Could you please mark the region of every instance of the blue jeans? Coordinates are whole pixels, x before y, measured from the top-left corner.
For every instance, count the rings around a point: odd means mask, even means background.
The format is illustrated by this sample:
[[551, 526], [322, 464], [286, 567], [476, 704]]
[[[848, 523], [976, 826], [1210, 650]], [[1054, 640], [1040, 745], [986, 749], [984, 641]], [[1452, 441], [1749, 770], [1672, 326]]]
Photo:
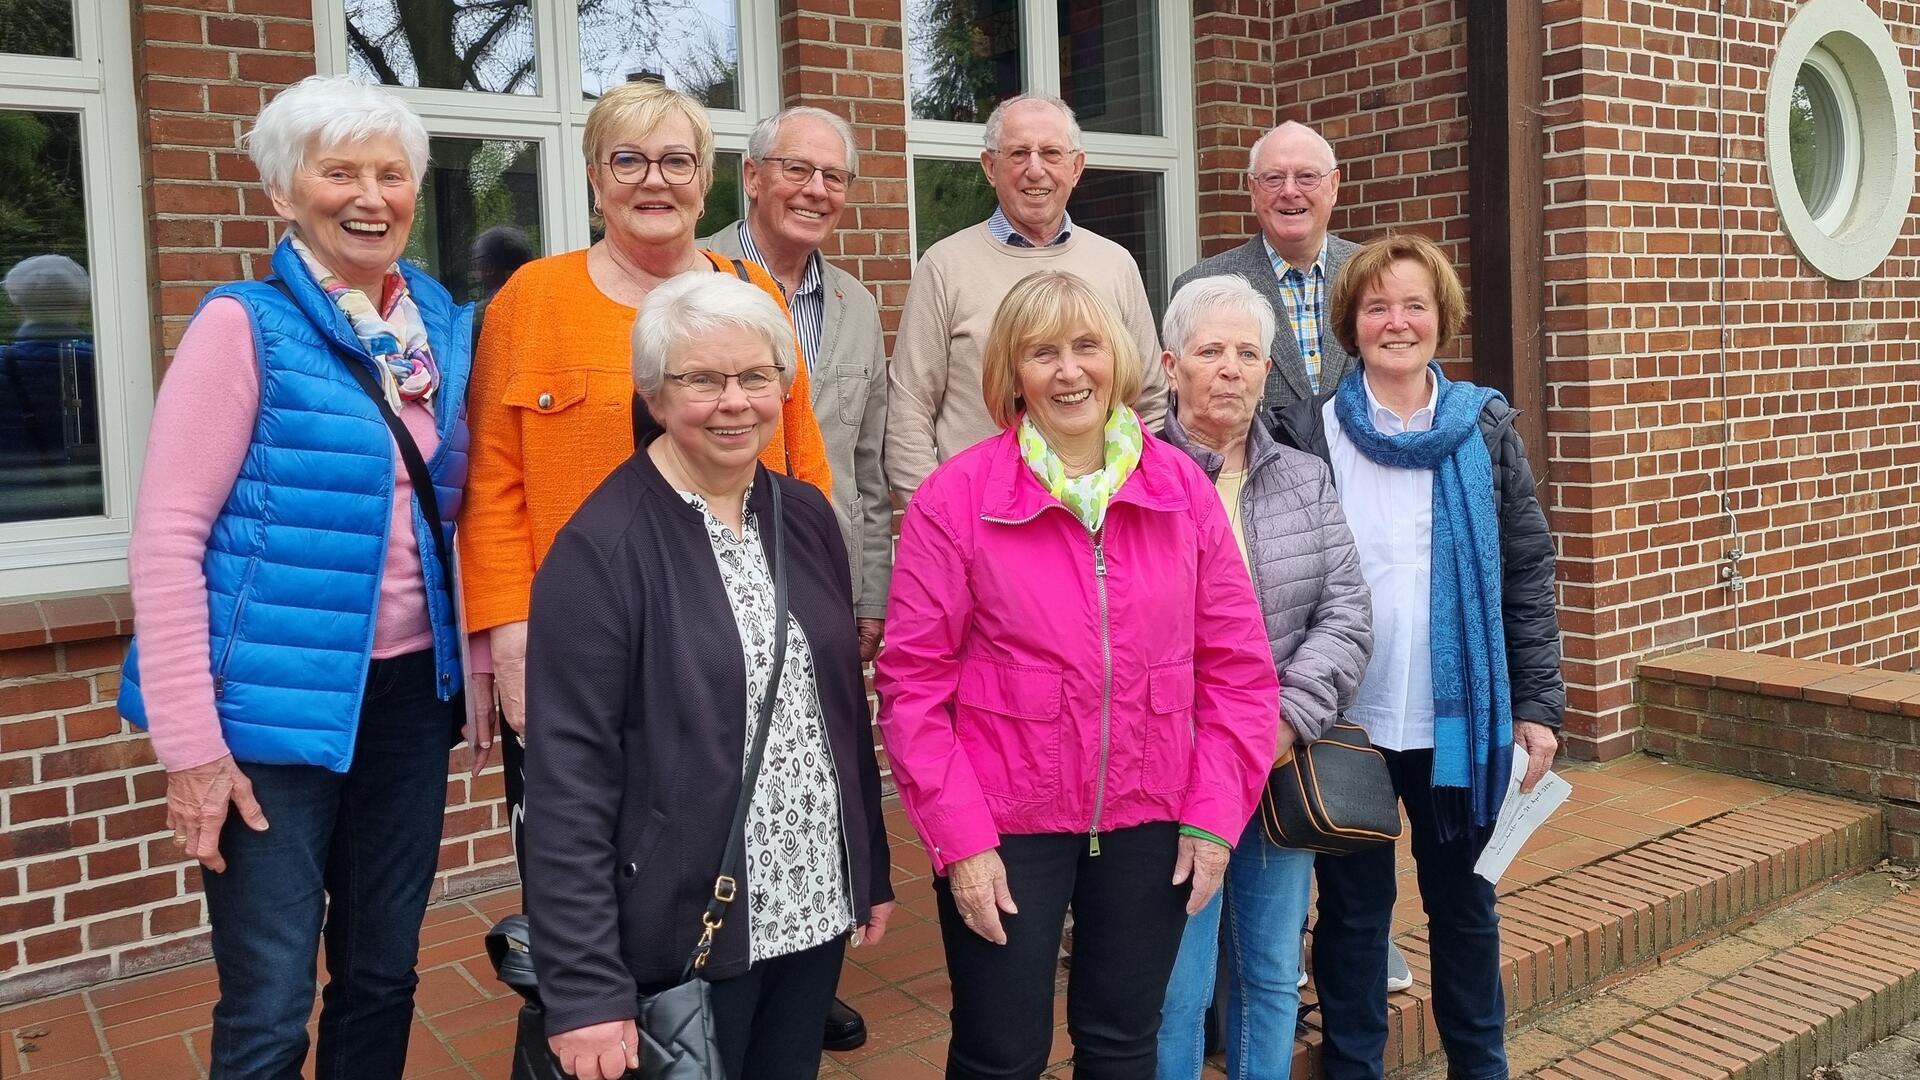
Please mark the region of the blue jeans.
[[[1453, 1080], [1507, 1080], [1508, 1068], [1504, 1047], [1504, 1011], [1495, 887], [1472, 871], [1482, 845], [1470, 842], [1440, 843], [1432, 802], [1432, 750], [1382, 751], [1409, 822], [1418, 883], [1429, 926], [1433, 1013]], [[1320, 855], [1318, 862], [1319, 916], [1313, 931], [1314, 972], [1323, 1022], [1322, 1073], [1326, 1080], [1382, 1080], [1388, 1028], [1386, 958], [1396, 894], [1394, 849], [1390, 844], [1343, 856]]]
[[317, 1080], [398, 1080], [402, 1075], [413, 1011], [419, 932], [436, 866], [443, 819], [450, 747], [460, 703], [437, 701], [431, 650], [371, 662], [352, 764], [345, 775], [314, 766], [240, 764], [271, 827], [255, 833], [230, 811], [219, 842], [228, 869], [203, 875], [221, 995], [213, 1013], [211, 1074], [217, 1080], [299, 1080], [309, 1044], [306, 1028], [315, 992], [316, 943], [324, 938], [327, 973], [318, 1028]]
[[1293, 1056], [1299, 999], [1301, 929], [1306, 919], [1315, 857], [1313, 852], [1276, 847], [1265, 838], [1256, 819], [1248, 826], [1231, 859], [1225, 885], [1204, 910], [1189, 919], [1164, 1002], [1158, 1045], [1158, 1080], [1199, 1080], [1203, 1063], [1205, 1013], [1215, 989], [1219, 931], [1224, 907], [1227, 925], [1228, 986], [1225, 1002], [1227, 1074], [1235, 1080], [1287, 1080]]

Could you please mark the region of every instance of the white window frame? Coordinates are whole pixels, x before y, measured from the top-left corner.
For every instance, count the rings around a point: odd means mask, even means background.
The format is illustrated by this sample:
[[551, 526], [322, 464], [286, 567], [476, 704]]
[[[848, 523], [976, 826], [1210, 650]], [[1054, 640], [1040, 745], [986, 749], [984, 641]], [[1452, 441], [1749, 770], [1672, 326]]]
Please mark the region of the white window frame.
[[147, 233], [132, 65], [131, 22], [123, 6], [77, 2], [75, 7], [76, 59], [0, 55], [0, 109], [76, 113], [80, 118], [101, 448], [104, 514], [0, 525], [0, 600], [62, 592], [111, 588], [127, 585], [126, 554], [153, 400], [154, 371], [145, 238]]
[[[1192, 16], [1189, 4], [1173, 0], [1157, 0], [1158, 70], [1163, 102], [1162, 135], [1152, 136], [1083, 131], [1083, 147], [1090, 168], [1158, 173], [1161, 179], [1167, 284], [1199, 260], [1199, 247], [1193, 111]], [[909, 117], [907, 127], [909, 235], [915, 261], [922, 253], [919, 249], [914, 163], [921, 159], [977, 162], [983, 149], [984, 121], [972, 124], [911, 117], [911, 48], [908, 44], [907, 87]], [[1057, 9], [1045, 0], [1020, 0], [1022, 91], [1061, 94]]]
[[[542, 255], [582, 249], [591, 243], [589, 206], [584, 168], [583, 131], [591, 103], [582, 97], [583, 75], [579, 56], [577, 0], [531, 0], [536, 44], [537, 95], [496, 94], [477, 91], [388, 87], [418, 112], [432, 137], [529, 140], [539, 144]], [[740, 110], [708, 109], [715, 136], [715, 152], [745, 154], [748, 135], [756, 121], [780, 108], [778, 21], [775, 0], [737, 0]], [[316, 62], [320, 72], [345, 74], [350, 68], [345, 0], [315, 0]]]

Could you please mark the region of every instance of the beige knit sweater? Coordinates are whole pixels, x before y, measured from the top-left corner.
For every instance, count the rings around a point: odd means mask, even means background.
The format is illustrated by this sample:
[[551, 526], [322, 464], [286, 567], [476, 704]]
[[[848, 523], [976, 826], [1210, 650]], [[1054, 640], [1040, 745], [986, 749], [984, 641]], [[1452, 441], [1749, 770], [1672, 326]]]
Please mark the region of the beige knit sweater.
[[1066, 243], [1046, 248], [1011, 247], [995, 241], [982, 223], [939, 241], [924, 253], [914, 271], [891, 358], [885, 465], [889, 483], [898, 498], [907, 500], [936, 465], [959, 451], [999, 432], [986, 410], [981, 385], [983, 353], [993, 315], [1012, 286], [1028, 274], [1045, 269], [1071, 270], [1108, 294], [1137, 343], [1143, 364], [1143, 391], [1133, 404], [1148, 432], [1159, 431], [1166, 404], [1166, 386], [1153, 319], [1138, 266], [1126, 249], [1076, 224]]

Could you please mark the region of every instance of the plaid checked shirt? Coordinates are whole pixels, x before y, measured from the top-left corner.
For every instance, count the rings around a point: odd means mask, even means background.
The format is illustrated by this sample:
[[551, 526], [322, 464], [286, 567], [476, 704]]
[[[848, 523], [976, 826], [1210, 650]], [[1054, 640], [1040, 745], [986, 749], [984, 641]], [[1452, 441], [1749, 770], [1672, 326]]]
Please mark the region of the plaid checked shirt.
[[1263, 243], [1277, 279], [1286, 310], [1285, 314], [1294, 331], [1299, 352], [1304, 362], [1310, 385], [1319, 392], [1320, 352], [1321, 327], [1325, 317], [1325, 270], [1326, 246], [1325, 242], [1312, 265], [1304, 272], [1289, 265], [1263, 237]]

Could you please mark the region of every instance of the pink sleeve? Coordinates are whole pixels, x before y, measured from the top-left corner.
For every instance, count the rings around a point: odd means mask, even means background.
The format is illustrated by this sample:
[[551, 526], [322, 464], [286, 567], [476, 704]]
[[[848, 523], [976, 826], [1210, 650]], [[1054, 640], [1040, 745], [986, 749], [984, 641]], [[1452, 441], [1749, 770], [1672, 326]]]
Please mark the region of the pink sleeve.
[[136, 505], [128, 569], [139, 637], [141, 681], [155, 754], [167, 771], [178, 771], [216, 760], [228, 752], [220, 730], [212, 689], [208, 596], [203, 564], [211, 528], [230, 493], [249, 448], [259, 408], [259, 375], [250, 324], [244, 307], [236, 299], [219, 298], [205, 306], [190, 323], [159, 390]]
[[483, 630], [467, 634], [469, 674], [476, 675], [492, 675], [494, 670], [493, 666], [489, 632]]

